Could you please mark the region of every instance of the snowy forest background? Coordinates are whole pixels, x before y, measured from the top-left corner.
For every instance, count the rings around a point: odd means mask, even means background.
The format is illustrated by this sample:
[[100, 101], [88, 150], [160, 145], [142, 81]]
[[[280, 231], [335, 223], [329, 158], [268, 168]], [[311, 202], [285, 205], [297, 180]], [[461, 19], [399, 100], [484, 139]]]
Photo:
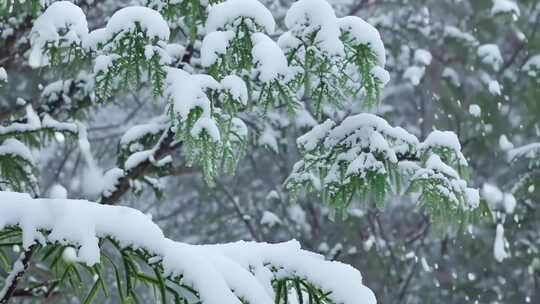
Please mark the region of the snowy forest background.
[[[91, 167], [78, 139], [55, 131], [30, 142], [36, 151], [36, 190], [44, 197], [66, 191], [69, 198], [119, 202], [148, 213], [169, 238], [189, 243], [219, 243], [247, 240], [273, 243], [297, 239], [304, 249], [322, 254], [329, 260], [342, 261], [360, 270], [365, 284], [374, 292], [379, 303], [540, 303], [540, 1], [529, 0], [329, 0], [339, 17], [351, 15], [359, 16], [378, 29], [386, 50], [386, 68], [391, 79], [380, 91], [376, 105], [368, 108], [360, 99], [344, 100], [339, 109], [325, 110], [339, 121], [349, 115], [365, 112], [376, 114], [405, 129], [423, 141], [433, 129], [455, 131], [461, 143], [461, 151], [468, 162], [469, 186], [480, 189], [482, 214], [467, 222], [457, 222], [448, 215], [432, 216], [416, 205], [417, 195], [387, 196], [384, 205], [356, 198], [345, 210], [326, 204], [318, 193], [301, 194], [294, 203], [285, 183], [295, 163], [302, 157], [295, 140], [321, 121], [304, 108], [294, 116], [287, 115], [287, 109], [269, 108], [263, 118], [247, 114], [242, 117], [249, 129], [246, 152], [240, 157], [234, 175], [220, 172], [209, 178], [202, 164], [187, 165], [185, 144], [171, 145], [165, 153], [174, 160], [171, 166], [144, 169], [112, 196], [101, 197], [108, 177], [102, 173], [124, 163], [131, 153], [147, 149], [156, 140], [157, 132], [142, 142], [129, 142], [125, 132], [140, 124], [162, 127], [164, 108], [149, 86], [112, 93], [105, 104], [99, 100], [91, 69], [80, 73], [76, 65], [60, 65], [54, 70], [32, 65], [29, 33], [42, 9], [38, 1], [0, 1], [0, 123], [5, 127], [14, 122], [25, 122], [27, 104], [40, 114], [46, 113], [58, 121], [84, 121], [95, 165]], [[140, 5], [157, 9], [162, 1], [75, 0], [85, 13], [91, 29], [103, 27], [114, 12], [128, 5]], [[180, 67], [187, 53], [199, 58], [202, 37], [190, 27], [188, 18], [168, 23], [179, 44], [171, 51], [173, 63]], [[276, 19], [275, 41], [286, 28], [284, 18], [293, 0], [261, 0]], [[28, 282], [46, 282], [51, 276], [38, 262], [29, 266], [34, 275], [24, 278]], [[76, 302], [75, 292], [68, 289], [48, 296], [49, 303]], [[1, 256], [11, 264], [19, 246], [6, 246]], [[16, 301], [41, 302], [42, 294], [23, 294]], [[6, 9], [13, 5], [20, 10], [15, 14]], [[6, 278], [6, 268], [0, 268], [0, 277]]]

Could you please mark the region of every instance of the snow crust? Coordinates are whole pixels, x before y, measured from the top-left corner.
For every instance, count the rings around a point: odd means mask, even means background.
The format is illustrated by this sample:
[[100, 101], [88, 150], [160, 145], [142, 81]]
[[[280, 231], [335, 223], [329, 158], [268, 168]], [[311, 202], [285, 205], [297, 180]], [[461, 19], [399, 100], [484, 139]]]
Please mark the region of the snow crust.
[[238, 18], [248, 18], [264, 29], [266, 33], [271, 34], [275, 31], [275, 22], [271, 13], [263, 4], [256, 0], [227, 0], [223, 2], [210, 7], [206, 23], [206, 30], [208, 33], [216, 31], [220, 29], [228, 29]]

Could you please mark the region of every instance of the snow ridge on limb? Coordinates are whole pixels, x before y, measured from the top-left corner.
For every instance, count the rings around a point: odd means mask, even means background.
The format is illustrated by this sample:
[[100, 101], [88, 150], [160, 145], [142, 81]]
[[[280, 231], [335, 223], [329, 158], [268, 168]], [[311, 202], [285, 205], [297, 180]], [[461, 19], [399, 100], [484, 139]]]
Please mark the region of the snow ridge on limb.
[[[274, 304], [274, 298], [280, 296], [281, 291], [275, 287], [280, 281], [297, 279], [318, 289], [322, 293], [329, 293], [325, 303], [335, 303], [352, 304], [361, 303], [372, 304], [376, 303], [373, 293], [363, 285], [361, 273], [350, 266], [337, 262], [325, 261], [321, 256], [301, 249], [299, 243], [295, 241], [277, 244], [246, 242], [212, 245], [191, 245], [166, 239], [161, 230], [149, 217], [134, 209], [126, 207], [102, 205], [82, 200], [56, 199], [33, 199], [27, 194], [1, 191], [0, 196], [0, 226], [3, 230], [8, 227], [18, 227], [22, 232], [22, 242], [25, 249], [37, 243], [44, 246], [57, 243], [78, 248], [73, 260], [91, 266], [100, 263], [101, 251], [98, 240], [107, 237], [115, 240], [121, 248], [141, 249], [148, 253], [154, 263], [159, 261], [162, 268], [162, 275], [180, 280], [186, 285], [196, 290], [199, 298], [205, 304], [238, 304], [244, 302], [262, 304]], [[302, 292], [308, 293], [307, 289], [302, 288]]]

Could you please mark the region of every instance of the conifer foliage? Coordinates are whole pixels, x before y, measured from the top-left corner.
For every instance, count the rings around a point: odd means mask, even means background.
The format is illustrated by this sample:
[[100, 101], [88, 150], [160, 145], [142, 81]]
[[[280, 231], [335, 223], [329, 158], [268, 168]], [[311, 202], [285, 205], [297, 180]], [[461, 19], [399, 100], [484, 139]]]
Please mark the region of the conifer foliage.
[[[47, 298], [55, 294], [70, 293], [88, 303], [114, 298], [124, 303], [142, 303], [141, 289], [153, 290], [154, 300], [163, 303], [231, 304], [236, 303], [376, 303], [374, 294], [364, 285], [359, 271], [345, 264], [329, 261], [305, 250], [295, 241], [279, 244], [243, 242], [214, 245], [191, 245], [168, 239], [149, 217], [132, 208], [116, 206], [124, 193], [141, 191], [140, 182], [160, 193], [151, 176], [170, 176], [178, 160], [171, 158], [172, 151], [181, 151], [187, 166], [200, 170], [210, 188], [221, 174], [233, 174], [239, 161], [250, 152], [251, 143], [264, 141], [266, 131], [253, 127], [245, 117], [269, 121], [276, 112], [292, 118], [308, 115], [315, 122], [313, 128], [295, 141], [301, 154], [284, 184], [293, 199], [311, 192], [321, 196], [332, 210], [345, 212], [353, 198], [382, 205], [390, 194], [416, 193], [419, 207], [435, 220], [446, 220], [450, 214], [457, 224], [477, 211], [480, 204], [478, 191], [466, 184], [467, 164], [457, 137], [453, 132], [434, 131], [423, 140], [375, 115], [367, 113], [338, 117], [332, 113], [352, 103], [366, 111], [379, 104], [382, 90], [389, 79], [384, 45], [376, 28], [357, 16], [337, 17], [331, 5], [324, 0], [302, 0], [292, 3], [284, 18], [284, 29], [278, 26], [271, 11], [256, 0], [192, 1], [143, 1], [140, 6], [127, 6], [114, 11], [100, 26], [84, 12], [93, 2], [76, 5], [69, 1], [3, 1], [0, 16], [6, 21], [2, 29], [26, 27], [28, 51], [22, 60], [37, 73], [47, 73], [61, 80], [40, 87], [40, 101], [19, 101], [11, 113], [0, 113], [0, 272], [5, 277], [0, 289], [0, 304], [22, 295]], [[39, 190], [39, 171], [34, 157], [56, 137], [75, 142], [90, 170], [97, 170], [85, 123], [86, 112], [108, 105], [116, 96], [125, 94], [148, 96], [144, 102], [157, 103], [163, 115], [127, 130], [119, 144], [116, 166], [98, 175], [90, 197], [94, 202], [70, 199], [61, 187], [47, 198]], [[49, 279], [38, 282], [23, 279], [34, 261], [50, 274]], [[0, 68], [0, 85], [11, 81], [8, 69]], [[279, 151], [276, 143], [265, 142], [272, 150]], [[21, 249], [18, 258], [13, 255], [12, 248]]]

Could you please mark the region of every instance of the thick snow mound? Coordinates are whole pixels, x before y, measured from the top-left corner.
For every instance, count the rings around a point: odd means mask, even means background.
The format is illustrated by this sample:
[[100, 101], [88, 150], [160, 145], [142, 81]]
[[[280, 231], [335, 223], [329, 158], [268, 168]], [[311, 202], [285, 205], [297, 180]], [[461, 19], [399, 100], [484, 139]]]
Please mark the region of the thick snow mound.
[[285, 19], [285, 26], [291, 31], [294, 36], [301, 38], [306, 38], [313, 33], [317, 33], [315, 40], [321, 50], [331, 55], [344, 55], [344, 47], [339, 38], [340, 32], [338, 24], [338, 20], [332, 7], [326, 0], [301, 0], [294, 3], [287, 12]]
[[137, 7], [133, 6], [124, 8], [114, 13], [107, 23], [106, 28], [110, 35], [114, 35], [115, 33], [132, 31], [136, 26], [138, 24], [148, 37], [156, 37], [165, 41], [169, 39], [170, 31], [166, 21], [163, 18], [159, 12], [145, 7]]
[[360, 44], [364, 44], [368, 45], [377, 58], [378, 62], [380, 66], [384, 67], [386, 63], [386, 57], [385, 48], [381, 38], [380, 34], [376, 28], [359, 17], [355, 16], [349, 16], [338, 19], [338, 24], [341, 30], [350, 33], [351, 37], [356, 43]]
[[238, 18], [248, 18], [263, 28], [269, 34], [273, 34], [275, 27], [275, 21], [270, 11], [262, 4], [256, 0], [228, 0], [211, 7], [208, 16], [206, 23], [206, 31], [209, 33], [220, 29], [224, 29], [233, 24]]

